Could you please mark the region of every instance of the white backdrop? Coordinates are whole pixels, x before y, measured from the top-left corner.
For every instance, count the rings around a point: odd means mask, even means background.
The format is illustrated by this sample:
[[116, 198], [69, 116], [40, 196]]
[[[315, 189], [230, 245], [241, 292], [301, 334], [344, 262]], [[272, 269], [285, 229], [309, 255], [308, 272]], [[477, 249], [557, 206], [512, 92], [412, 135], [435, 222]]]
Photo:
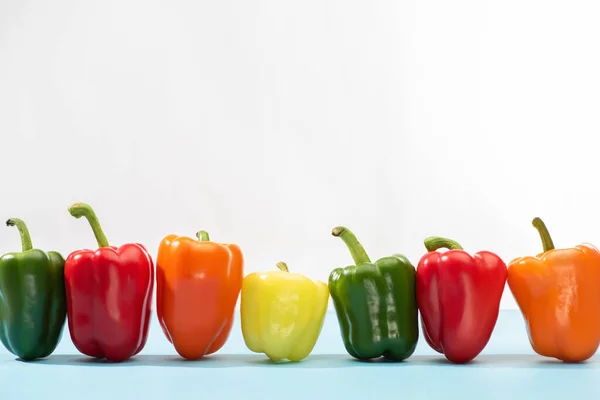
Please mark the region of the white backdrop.
[[[599, 5], [596, 1], [397, 0], [364, 2], [337, 0], [104, 1], [0, 1], [0, 218], [19, 217], [28, 222], [35, 246], [67, 252], [96, 244], [87, 222], [70, 217], [66, 208], [74, 201], [88, 202], [96, 209], [111, 244], [138, 240], [155, 255], [158, 243], [168, 233], [192, 235], [201, 228], [209, 231], [213, 240], [240, 243], [246, 254], [246, 272], [274, 268], [277, 261], [285, 260], [293, 270], [325, 281], [331, 269], [352, 263], [343, 243], [329, 234], [334, 225], [346, 225], [358, 235], [373, 259], [396, 252], [406, 253], [416, 265], [424, 250], [422, 240], [431, 234], [456, 238], [468, 251], [491, 249], [507, 260], [542, 250], [531, 220], [535, 215], [544, 218], [559, 248], [585, 241], [600, 244], [599, 127], [600, 92]], [[0, 228], [0, 252], [19, 250], [19, 237], [15, 228]], [[516, 307], [507, 288], [502, 307]]]

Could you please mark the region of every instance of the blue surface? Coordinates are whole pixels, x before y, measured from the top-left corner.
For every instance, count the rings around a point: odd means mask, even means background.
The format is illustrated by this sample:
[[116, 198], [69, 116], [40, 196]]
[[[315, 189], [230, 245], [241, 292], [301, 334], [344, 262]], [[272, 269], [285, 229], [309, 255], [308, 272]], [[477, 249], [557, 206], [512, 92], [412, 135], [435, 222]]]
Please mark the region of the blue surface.
[[502, 311], [495, 331], [486, 349], [474, 363], [462, 366], [452, 365], [428, 348], [422, 337], [414, 356], [404, 363], [358, 362], [347, 355], [343, 346], [334, 312], [329, 312], [320, 338], [312, 354], [301, 363], [272, 365], [263, 355], [249, 352], [244, 345], [238, 319], [229, 340], [219, 353], [196, 362], [181, 360], [163, 335], [157, 322], [153, 320], [147, 345], [140, 355], [125, 363], [115, 364], [94, 361], [79, 354], [72, 345], [67, 328], [56, 352], [46, 360], [28, 363], [17, 360], [2, 348], [0, 352], [0, 399], [105, 399], [109, 398], [158, 399], [225, 399], [229, 397], [241, 397], [249, 399], [354, 399], [374, 396], [403, 399], [494, 399], [519, 398], [563, 399], [596, 398], [600, 393], [600, 355], [583, 364], [569, 365], [535, 355], [530, 347], [521, 315], [516, 311]]

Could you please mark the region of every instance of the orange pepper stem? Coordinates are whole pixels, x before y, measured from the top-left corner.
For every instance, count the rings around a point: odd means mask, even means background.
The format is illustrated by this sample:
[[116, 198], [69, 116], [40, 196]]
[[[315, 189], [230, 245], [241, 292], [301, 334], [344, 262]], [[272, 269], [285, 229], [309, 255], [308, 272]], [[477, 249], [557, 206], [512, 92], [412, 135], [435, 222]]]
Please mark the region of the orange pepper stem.
[[22, 251], [24, 252], [32, 249], [32, 243], [30, 235], [27, 227], [25, 223], [21, 220], [17, 218], [11, 218], [6, 221], [6, 226], [16, 226], [18, 229], [20, 234], [22, 246]]
[[201, 241], [208, 241], [210, 240], [208, 232], [204, 231], [200, 231], [196, 233], [196, 237]]
[[552, 240], [548, 230], [544, 222], [539, 218], [537, 217], [533, 219], [532, 224], [538, 231], [543, 245], [543, 251], [546, 252], [555, 248]]
[[341, 226], [337, 226], [332, 231], [332, 235], [336, 237], [340, 237], [344, 242], [348, 248], [354, 261], [356, 265], [366, 264], [371, 262], [369, 257], [364, 248], [353, 233], [348, 228]]
[[452, 250], [456, 249], [461, 250], [463, 249], [461, 245], [457, 242], [453, 240], [446, 238], [433, 236], [425, 239], [424, 244], [428, 252], [432, 252], [438, 249], [442, 248], [446, 248]]
[[275, 265], [283, 272], [289, 272], [287, 264], [284, 262], [279, 262]]
[[93, 231], [99, 247], [109, 247], [109, 243], [102, 229], [98, 219], [93, 209], [88, 204], [82, 203], [74, 203], [69, 207], [68, 211], [73, 217], [78, 218], [85, 217], [88, 221]]

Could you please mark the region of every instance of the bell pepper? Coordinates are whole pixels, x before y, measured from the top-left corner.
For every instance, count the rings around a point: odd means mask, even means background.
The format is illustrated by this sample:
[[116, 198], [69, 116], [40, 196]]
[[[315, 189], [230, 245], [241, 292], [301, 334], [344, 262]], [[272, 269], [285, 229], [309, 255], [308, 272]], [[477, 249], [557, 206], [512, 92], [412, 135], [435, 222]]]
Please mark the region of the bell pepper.
[[210, 241], [208, 233], [201, 231], [196, 235], [199, 240], [175, 235], [167, 235], [160, 243], [157, 259], [157, 313], [160, 325], [167, 338], [174, 346], [178, 354], [185, 359], [194, 360], [216, 352], [224, 345], [230, 334], [234, 317], [235, 307], [241, 288], [243, 276], [243, 255], [239, 246], [234, 244], [222, 244]]
[[99, 247], [95, 250], [82, 249], [72, 252], [67, 258], [65, 264], [65, 276], [68, 324], [72, 340], [75, 346], [81, 353], [90, 357], [116, 362], [124, 361], [138, 354], [145, 347], [150, 319], [151, 303], [154, 286], [154, 269], [153, 260], [143, 245], [136, 243], [129, 243], [118, 247], [110, 245], [92, 208], [85, 203], [75, 203], [69, 209], [70, 214], [76, 218], [85, 217], [90, 224]]
[[[447, 360], [459, 364], [466, 363], [477, 357], [486, 346], [493, 332], [498, 318], [501, 300], [507, 277], [507, 267], [503, 260], [497, 255], [489, 251], [481, 251], [471, 255], [462, 249], [459, 243], [449, 239], [437, 237], [430, 237], [425, 240], [425, 246], [428, 252], [419, 261], [416, 274], [417, 300], [421, 316], [423, 335], [431, 348], [445, 356]], [[442, 248], [450, 249], [444, 252], [437, 252]]]
[[46, 357], [53, 353], [61, 339], [66, 317], [66, 305], [64, 281], [64, 259], [60, 253], [53, 251], [46, 252], [33, 248], [31, 238], [25, 223], [21, 219], [13, 218], [6, 222], [6, 226], [16, 226], [20, 233], [23, 252], [5, 254], [0, 259], [0, 340], [6, 349], [22, 360], [29, 361]]
[[534, 351], [541, 356], [554, 358], [569, 363], [582, 362], [592, 357], [597, 350], [600, 342], [600, 253], [596, 247], [588, 244], [583, 244], [570, 248], [556, 249], [546, 226], [541, 219], [535, 218], [532, 223], [539, 233], [544, 251], [536, 256], [526, 256], [512, 260], [508, 265], [508, 284], [524, 318], [530, 343]]
[[402, 361], [410, 357], [414, 352], [419, 338], [418, 321], [418, 312], [415, 289], [415, 268], [405, 255], [397, 254], [372, 262], [361, 244], [349, 229], [340, 226], [333, 229], [332, 235], [341, 238], [348, 248], [356, 265], [334, 269], [329, 275], [329, 288], [340, 327], [341, 335], [347, 352], [353, 357], [360, 360], [367, 360], [382, 357], [395, 361]]
[[295, 363], [304, 359], [312, 352], [321, 332], [328, 303], [329, 293], [326, 283], [319, 281], [315, 281], [296, 273], [289, 273], [287, 265], [279, 261], [277, 271], [255, 272], [244, 277], [241, 294], [241, 321], [243, 338], [248, 349], [256, 353], [263, 353], [272, 361], [276, 362], [286, 359]]

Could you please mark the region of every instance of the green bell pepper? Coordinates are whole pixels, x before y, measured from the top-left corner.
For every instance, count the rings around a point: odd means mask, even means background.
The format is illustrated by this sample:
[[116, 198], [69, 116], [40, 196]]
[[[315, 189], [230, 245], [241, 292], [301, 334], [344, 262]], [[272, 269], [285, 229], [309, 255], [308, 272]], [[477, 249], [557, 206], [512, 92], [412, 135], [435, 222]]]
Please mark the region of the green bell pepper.
[[398, 254], [382, 258], [373, 263], [353, 233], [345, 227], [335, 227], [332, 232], [333, 236], [341, 238], [347, 246], [356, 265], [334, 269], [329, 275], [329, 288], [337, 316], [343, 341], [347, 352], [353, 357], [360, 360], [367, 360], [382, 357], [395, 361], [402, 361], [410, 357], [415, 351], [419, 336], [418, 311], [416, 296], [416, 269], [404, 255]]
[[28, 361], [46, 357], [54, 351], [61, 338], [66, 319], [66, 299], [64, 277], [64, 258], [57, 252], [44, 252], [38, 249], [33, 249], [29, 232], [24, 222], [18, 219], [10, 219], [5, 223], [9, 226], [16, 226], [20, 232], [23, 252], [5, 254], [0, 259], [0, 340], [6, 349], [23, 360]]

